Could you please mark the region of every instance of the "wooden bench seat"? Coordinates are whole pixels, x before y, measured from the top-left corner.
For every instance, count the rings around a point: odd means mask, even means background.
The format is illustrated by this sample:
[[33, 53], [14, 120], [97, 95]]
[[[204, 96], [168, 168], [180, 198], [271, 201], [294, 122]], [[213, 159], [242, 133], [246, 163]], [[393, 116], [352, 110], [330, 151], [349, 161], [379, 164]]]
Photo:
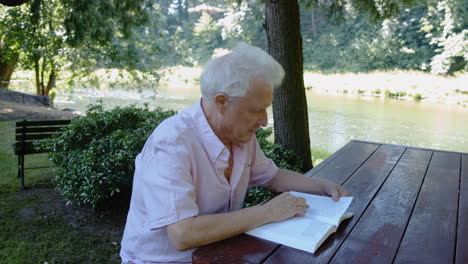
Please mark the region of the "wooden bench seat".
[[20, 178], [21, 190], [24, 190], [25, 186], [24, 181], [24, 156], [28, 154], [44, 153], [45, 151], [34, 147], [34, 142], [52, 137], [52, 136], [61, 131], [61, 129], [69, 125], [72, 120], [48, 120], [32, 121], [24, 120], [22, 121], [16, 122], [16, 138], [15, 136], [16, 142], [13, 146], [15, 155], [18, 155], [18, 178]]

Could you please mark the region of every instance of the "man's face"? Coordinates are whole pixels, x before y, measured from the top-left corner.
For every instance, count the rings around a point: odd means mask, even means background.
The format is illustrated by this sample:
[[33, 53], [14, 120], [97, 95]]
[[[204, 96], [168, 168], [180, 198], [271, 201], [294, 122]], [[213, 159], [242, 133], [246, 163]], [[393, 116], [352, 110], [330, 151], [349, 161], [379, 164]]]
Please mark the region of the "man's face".
[[248, 142], [260, 126], [265, 126], [268, 124], [267, 109], [272, 103], [273, 97], [273, 90], [271, 85], [264, 81], [254, 79], [250, 81], [250, 89], [246, 95], [242, 97], [232, 97], [223, 116], [224, 127], [226, 127], [230, 137], [232, 144], [243, 144]]

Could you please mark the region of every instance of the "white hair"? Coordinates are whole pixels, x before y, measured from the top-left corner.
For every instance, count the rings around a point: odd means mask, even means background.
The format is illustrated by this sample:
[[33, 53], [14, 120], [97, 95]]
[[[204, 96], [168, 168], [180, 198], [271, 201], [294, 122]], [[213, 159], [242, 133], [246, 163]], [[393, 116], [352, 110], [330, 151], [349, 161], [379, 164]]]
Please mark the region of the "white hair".
[[282, 66], [267, 53], [257, 47], [251, 46], [243, 42], [238, 44], [232, 52], [220, 57], [210, 60], [205, 67], [200, 79], [201, 91], [204, 98], [213, 98], [216, 93], [224, 93], [229, 96], [237, 96], [242, 97], [248, 92], [249, 86], [249, 82], [253, 79], [258, 79], [267, 82], [274, 88], [280, 85], [283, 79], [285, 74]]

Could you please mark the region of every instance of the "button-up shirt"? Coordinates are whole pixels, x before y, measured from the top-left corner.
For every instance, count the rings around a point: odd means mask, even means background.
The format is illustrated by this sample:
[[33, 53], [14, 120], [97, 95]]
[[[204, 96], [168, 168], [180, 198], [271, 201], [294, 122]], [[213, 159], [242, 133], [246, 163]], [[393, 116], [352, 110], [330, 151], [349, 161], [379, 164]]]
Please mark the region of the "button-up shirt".
[[131, 202], [121, 246], [121, 255], [123, 263], [130, 261], [137, 264], [144, 263], [190, 263], [193, 250], [177, 251], [168, 237], [166, 227], [183, 219], [199, 215], [224, 213], [241, 209], [248, 188], [265, 184], [271, 180], [278, 170], [273, 161], [266, 158], [254, 136], [245, 144], [232, 147], [233, 165], [230, 181], [226, 179], [224, 171], [229, 165], [230, 152], [215, 134], [207, 120], [199, 101], [182, 112], [163, 121], [154, 131], [146, 142], [142, 151], [136, 158]]

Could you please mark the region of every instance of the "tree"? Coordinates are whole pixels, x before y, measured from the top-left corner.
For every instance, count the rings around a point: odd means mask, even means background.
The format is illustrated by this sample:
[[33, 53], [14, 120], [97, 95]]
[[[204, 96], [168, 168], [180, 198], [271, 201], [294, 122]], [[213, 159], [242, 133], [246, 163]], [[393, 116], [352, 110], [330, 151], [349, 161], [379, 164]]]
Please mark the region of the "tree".
[[[273, 111], [275, 126], [275, 142], [280, 144], [287, 148], [292, 150], [304, 159], [302, 170], [306, 171], [312, 168], [310, 144], [308, 125], [307, 106], [303, 77], [302, 37], [300, 31], [299, 5], [297, 0], [265, 0], [265, 27], [267, 34], [269, 52], [285, 69], [286, 75], [283, 83], [274, 93]], [[396, 1], [388, 0], [383, 1], [361, 0], [353, 0], [352, 4], [355, 8], [366, 11], [374, 21], [385, 19], [398, 12], [401, 4], [409, 4], [411, 0]], [[322, 8], [326, 8], [330, 15], [342, 15], [346, 3], [342, 1], [334, 1], [322, 2], [313, 0], [305, 2], [313, 6], [322, 3]]]
[[23, 33], [27, 33], [29, 30], [28, 25], [20, 22], [28, 19], [27, 13], [24, 9], [18, 8], [11, 8], [6, 10], [6, 8], [0, 5], [0, 88], [8, 88], [12, 73], [13, 73], [18, 62], [21, 49], [21, 43], [24, 36]]
[[274, 91], [273, 106], [273, 111], [275, 126], [275, 142], [280, 144], [286, 148], [294, 150], [303, 160], [302, 170], [306, 171], [312, 168], [308, 122], [308, 111], [304, 85], [303, 74], [302, 39], [300, 32], [299, 6], [297, 1], [277, 1], [267, 0], [265, 3], [265, 16], [266, 22], [265, 27], [267, 35], [269, 49], [269, 53], [284, 67], [286, 73], [285, 78], [281, 86]]
[[49, 1], [39, 0], [32, 0], [24, 5], [13, 7], [6, 7], [0, 6], [0, 78], [4, 88], [8, 87], [11, 75], [18, 62], [23, 57], [24, 65], [36, 70], [36, 85], [38, 94], [46, 94], [55, 84], [57, 72], [60, 67], [60, 62], [71, 49], [92, 48], [96, 49], [110, 44], [117, 39], [128, 38], [131, 34], [131, 29], [135, 26], [144, 24], [147, 20], [148, 7], [145, 0], [103, 1], [71, 0], [53, 0]]

